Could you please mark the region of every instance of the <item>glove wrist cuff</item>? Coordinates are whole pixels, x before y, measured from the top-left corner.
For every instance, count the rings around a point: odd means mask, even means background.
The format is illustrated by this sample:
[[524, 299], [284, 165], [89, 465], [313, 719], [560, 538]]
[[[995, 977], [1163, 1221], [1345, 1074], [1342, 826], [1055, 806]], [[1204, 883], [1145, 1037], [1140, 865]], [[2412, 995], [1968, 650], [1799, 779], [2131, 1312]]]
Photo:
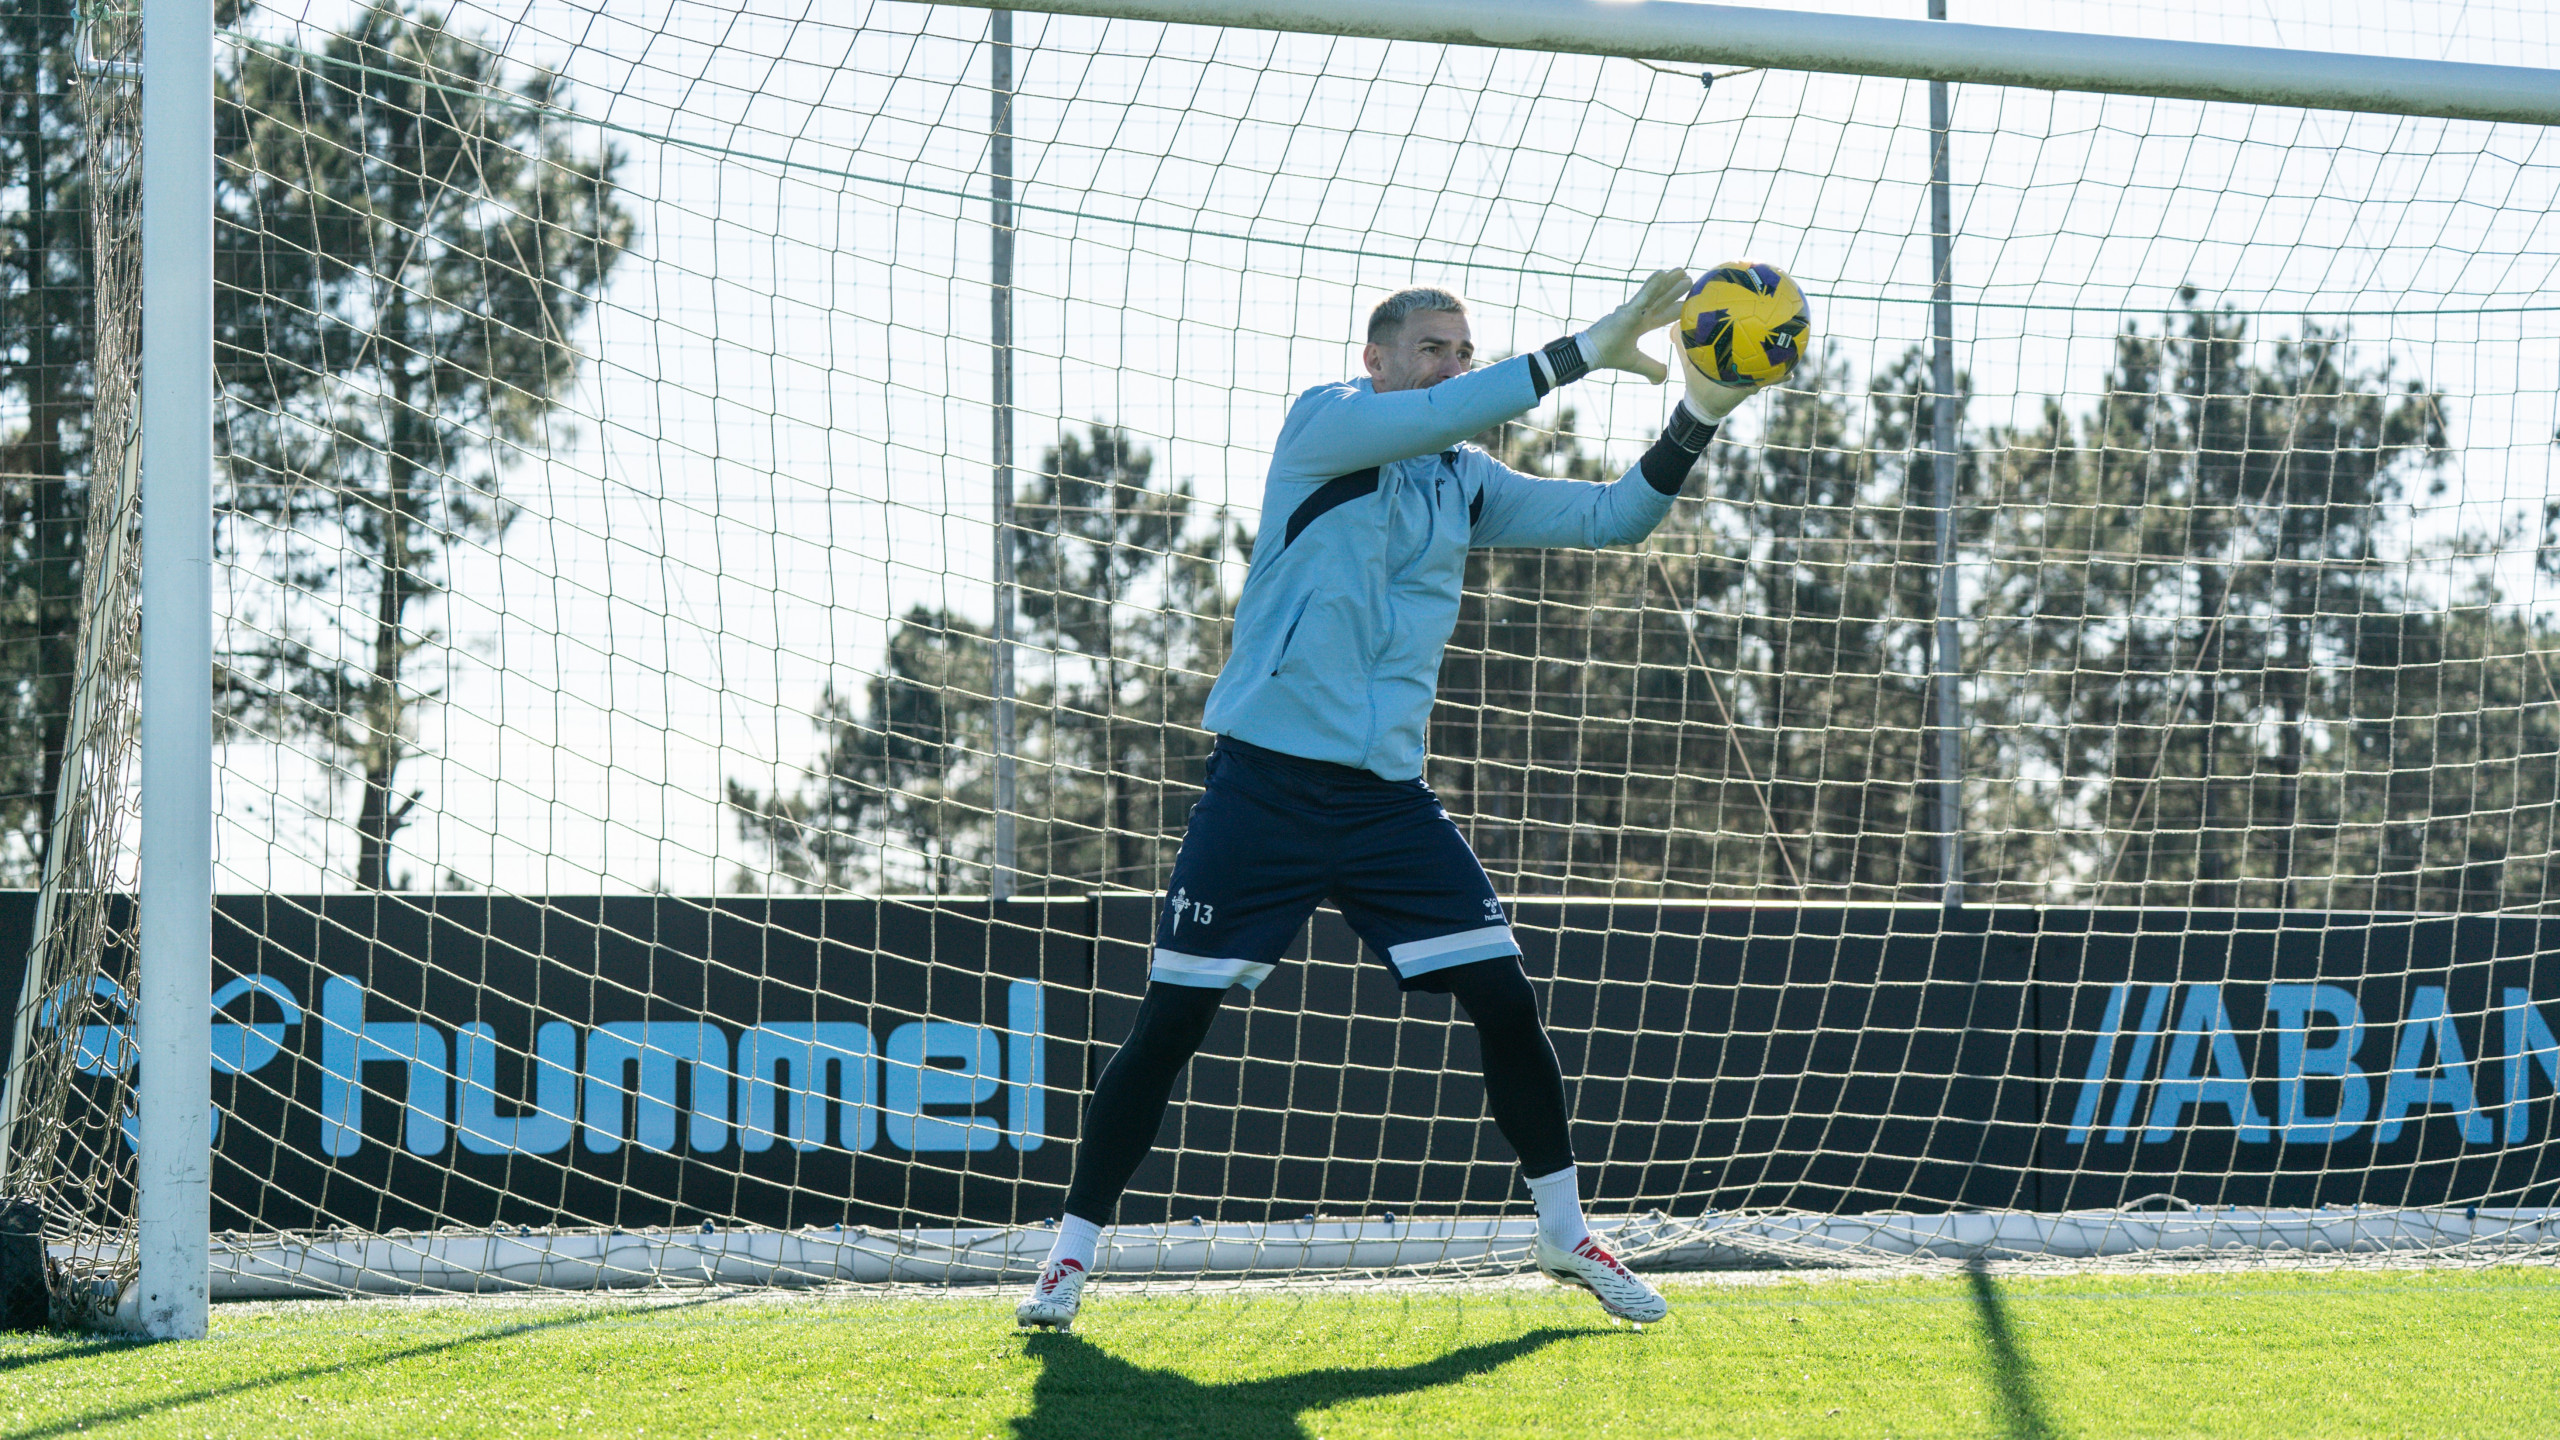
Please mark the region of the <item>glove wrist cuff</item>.
[[1677, 402], [1659, 438], [1641, 459], [1639, 468], [1650, 486], [1663, 495], [1678, 496], [1685, 479], [1717, 431], [1715, 424], [1700, 417], [1689, 400]]
[[1693, 400], [1685, 398], [1675, 404], [1661, 434], [1662, 439], [1694, 454], [1704, 450], [1715, 434], [1719, 421], [1700, 415]]
[[1545, 382], [1540, 393], [1577, 381], [1589, 373], [1591, 367], [1580, 336], [1566, 336], [1551, 342], [1536, 354], [1535, 367]]

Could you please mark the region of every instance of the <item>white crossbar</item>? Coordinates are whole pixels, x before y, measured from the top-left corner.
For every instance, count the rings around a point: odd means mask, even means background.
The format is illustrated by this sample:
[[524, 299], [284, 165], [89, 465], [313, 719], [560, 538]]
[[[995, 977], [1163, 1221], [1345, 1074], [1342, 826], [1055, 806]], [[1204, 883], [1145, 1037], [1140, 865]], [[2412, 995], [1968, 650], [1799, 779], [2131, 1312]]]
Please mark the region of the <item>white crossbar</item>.
[[2560, 71], [1939, 22], [1812, 14], [1784, 10], [1652, 0], [1233, 0], [1056, 0], [1052, 3], [996, 5], [987, 0], [943, 0], [952, 4], [1125, 19], [1617, 56], [1672, 62], [1842, 73], [1978, 84], [2533, 124], [2560, 124]]

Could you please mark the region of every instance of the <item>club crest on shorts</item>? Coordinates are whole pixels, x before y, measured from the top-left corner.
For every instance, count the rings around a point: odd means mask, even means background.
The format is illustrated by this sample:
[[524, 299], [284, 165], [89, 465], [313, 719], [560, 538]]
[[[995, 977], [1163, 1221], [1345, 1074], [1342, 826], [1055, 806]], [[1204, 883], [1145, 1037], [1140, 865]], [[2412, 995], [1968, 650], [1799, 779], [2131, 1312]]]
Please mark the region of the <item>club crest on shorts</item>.
[[1186, 889], [1177, 889], [1168, 898], [1167, 905], [1171, 919], [1170, 932], [1177, 933], [1186, 916], [1199, 925], [1213, 924], [1214, 906], [1208, 903], [1189, 898]]

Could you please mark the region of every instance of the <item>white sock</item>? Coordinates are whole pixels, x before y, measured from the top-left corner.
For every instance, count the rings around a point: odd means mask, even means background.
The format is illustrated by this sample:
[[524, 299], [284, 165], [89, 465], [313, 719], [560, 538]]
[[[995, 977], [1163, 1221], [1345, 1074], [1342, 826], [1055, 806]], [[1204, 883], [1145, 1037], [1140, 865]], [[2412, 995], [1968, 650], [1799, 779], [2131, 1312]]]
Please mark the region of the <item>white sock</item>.
[[1569, 1251], [1590, 1234], [1579, 1200], [1577, 1169], [1571, 1165], [1545, 1176], [1526, 1178], [1525, 1182], [1533, 1198], [1537, 1211], [1540, 1237], [1551, 1246]]
[[1100, 1225], [1070, 1214], [1061, 1216], [1053, 1243], [1043, 1267], [1044, 1273], [1049, 1265], [1061, 1260], [1075, 1260], [1090, 1276], [1095, 1265]]

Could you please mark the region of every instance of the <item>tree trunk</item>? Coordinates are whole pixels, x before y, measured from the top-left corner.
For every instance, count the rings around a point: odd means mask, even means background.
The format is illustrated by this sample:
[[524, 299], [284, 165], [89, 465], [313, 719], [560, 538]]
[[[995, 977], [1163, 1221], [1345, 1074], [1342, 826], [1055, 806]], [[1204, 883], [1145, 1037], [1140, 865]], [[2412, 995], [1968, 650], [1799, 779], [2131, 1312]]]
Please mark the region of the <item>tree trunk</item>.
[[2283, 716], [2279, 755], [2279, 812], [2275, 819], [2275, 877], [2278, 906], [2293, 909], [2299, 900], [2295, 873], [2299, 854], [2298, 833], [2301, 817], [2300, 788], [2306, 743], [2305, 732], [2309, 682], [2312, 672], [2312, 629], [2310, 609], [2317, 599], [2301, 595], [2295, 585], [2287, 630], [2287, 651], [2282, 700]]
[[2197, 661], [2201, 689], [2198, 826], [2193, 904], [2199, 908], [2226, 908], [2234, 904], [2229, 866], [2221, 848], [2217, 769], [2225, 627], [2222, 621], [2228, 606], [2228, 579], [2208, 565], [2205, 586], [2206, 599], [2199, 617], [2204, 629]]
[[405, 713], [401, 674], [405, 652], [403, 623], [410, 594], [406, 579], [411, 558], [407, 541], [415, 468], [410, 448], [417, 422], [408, 402], [409, 376], [395, 365], [392, 373], [393, 439], [385, 465], [386, 482], [372, 658], [358, 702], [365, 770], [358, 826], [359, 848], [357, 884], [372, 891], [392, 888], [387, 870], [390, 847], [416, 799], [394, 804], [394, 792], [405, 746], [401, 731]]

